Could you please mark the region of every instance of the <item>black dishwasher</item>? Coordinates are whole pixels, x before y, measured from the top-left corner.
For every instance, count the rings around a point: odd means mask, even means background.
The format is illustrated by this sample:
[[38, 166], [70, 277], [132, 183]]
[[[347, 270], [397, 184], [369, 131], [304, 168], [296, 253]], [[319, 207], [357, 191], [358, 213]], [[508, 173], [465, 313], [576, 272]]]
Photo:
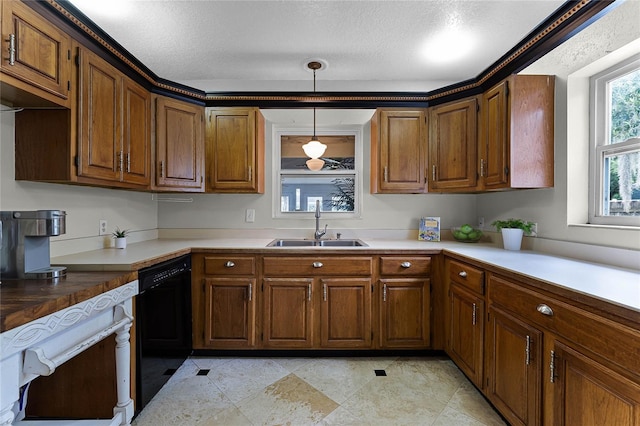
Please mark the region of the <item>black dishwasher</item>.
[[191, 259], [190, 254], [139, 270], [138, 276], [139, 284], [139, 294], [136, 298], [136, 311], [135, 315], [136, 329], [136, 413], [142, 410], [190, 354], [192, 350], [191, 325]]

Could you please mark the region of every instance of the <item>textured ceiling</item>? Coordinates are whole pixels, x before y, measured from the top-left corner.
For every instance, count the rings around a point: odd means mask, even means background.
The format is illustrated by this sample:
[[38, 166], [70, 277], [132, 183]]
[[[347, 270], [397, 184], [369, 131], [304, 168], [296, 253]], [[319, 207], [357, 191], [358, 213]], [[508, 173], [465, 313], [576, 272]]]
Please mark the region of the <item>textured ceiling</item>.
[[[206, 91], [309, 91], [313, 90], [312, 75], [304, 66], [309, 58], [320, 58], [329, 65], [317, 74], [317, 91], [428, 91], [475, 77], [508, 51], [565, 2], [558, 0], [415, 0], [411, 1], [267, 0], [259, 1], [183, 0], [179, 1], [137, 0], [113, 0], [106, 2], [72, 0], [75, 5], [133, 55], [160, 77]], [[467, 36], [461, 48], [445, 47], [445, 53], [434, 54], [443, 43], [437, 39], [444, 35], [448, 41], [458, 36]], [[118, 14], [104, 14], [91, 9], [97, 3], [109, 4]], [[459, 54], [459, 58], [441, 62], [449, 52]]]

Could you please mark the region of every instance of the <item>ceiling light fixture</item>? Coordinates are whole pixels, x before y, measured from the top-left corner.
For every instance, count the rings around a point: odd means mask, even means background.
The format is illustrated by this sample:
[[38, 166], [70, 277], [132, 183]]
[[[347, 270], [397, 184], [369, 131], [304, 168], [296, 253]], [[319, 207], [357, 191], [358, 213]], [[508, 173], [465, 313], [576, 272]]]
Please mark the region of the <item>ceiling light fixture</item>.
[[[308, 143], [302, 146], [305, 153], [310, 159], [305, 162], [310, 171], [320, 171], [324, 165], [324, 161], [319, 158], [323, 155], [327, 147], [327, 145], [320, 142], [316, 136], [316, 109], [314, 106], [313, 111], [313, 137]], [[314, 84], [313, 89], [314, 95], [316, 91], [316, 71], [322, 67], [321, 63], [316, 61], [312, 61], [307, 64], [307, 67], [313, 71], [313, 80]]]

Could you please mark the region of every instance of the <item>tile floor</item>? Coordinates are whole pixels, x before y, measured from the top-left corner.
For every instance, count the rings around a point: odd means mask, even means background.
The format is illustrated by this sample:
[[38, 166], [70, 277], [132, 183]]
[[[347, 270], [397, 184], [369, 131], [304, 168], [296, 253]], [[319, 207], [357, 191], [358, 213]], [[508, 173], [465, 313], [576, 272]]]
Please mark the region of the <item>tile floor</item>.
[[506, 425], [500, 417], [450, 360], [436, 357], [332, 358], [226, 358], [190, 357], [178, 370], [133, 422], [133, 426], [206, 425], [427, 425]]

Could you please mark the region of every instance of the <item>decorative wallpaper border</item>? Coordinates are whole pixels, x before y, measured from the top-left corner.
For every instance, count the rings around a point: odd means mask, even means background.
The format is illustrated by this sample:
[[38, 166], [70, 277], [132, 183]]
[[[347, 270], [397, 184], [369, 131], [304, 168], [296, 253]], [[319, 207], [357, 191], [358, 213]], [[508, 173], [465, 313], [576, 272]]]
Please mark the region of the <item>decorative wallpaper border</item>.
[[448, 90], [397, 95], [392, 96], [371, 94], [359, 96], [352, 95], [318, 96], [287, 94], [250, 94], [244, 95], [240, 92], [229, 94], [204, 93], [179, 87], [166, 82], [159, 81], [157, 77], [146, 72], [101, 36], [83, 22], [68, 11], [55, 0], [43, 0], [69, 21], [88, 37], [107, 50], [156, 88], [201, 101], [214, 102], [218, 101], [253, 102], [386, 102], [399, 102], [422, 103], [480, 88], [483, 84], [497, 73], [527, 53], [548, 37], [552, 32], [571, 19], [586, 6], [597, 0], [581, 0], [554, 21], [522, 43], [519, 48], [505, 58], [494, 64], [485, 72], [476, 78], [474, 82], [454, 87]]

